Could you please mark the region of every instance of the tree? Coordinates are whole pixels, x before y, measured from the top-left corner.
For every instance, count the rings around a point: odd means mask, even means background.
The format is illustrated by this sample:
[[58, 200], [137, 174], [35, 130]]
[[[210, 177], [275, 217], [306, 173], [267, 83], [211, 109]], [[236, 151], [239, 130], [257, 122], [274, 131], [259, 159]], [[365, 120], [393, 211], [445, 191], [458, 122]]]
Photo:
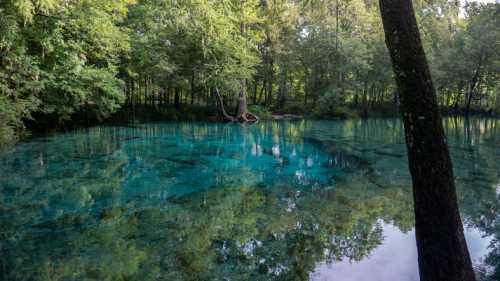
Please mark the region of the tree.
[[36, 115], [38, 123], [36, 127], [45, 120], [47, 127], [55, 127], [81, 113], [96, 119], [103, 119], [118, 109], [123, 101], [123, 82], [118, 76], [118, 63], [123, 54], [129, 50], [128, 35], [120, 25], [127, 14], [127, 7], [133, 0], [107, 1], [85, 1], [29, 0], [17, 1], [9, 0], [0, 2], [0, 122], [0, 131], [5, 137], [0, 137], [0, 143], [17, 131], [21, 131], [27, 121]]
[[379, 0], [387, 46], [391, 56], [395, 77], [400, 94], [401, 104], [408, 153], [410, 173], [412, 175], [415, 211], [417, 245], [419, 257], [419, 268], [422, 281], [445, 280], [475, 280], [474, 274], [464, 235], [463, 228], [458, 208], [452, 164], [444, 132], [434, 87], [422, 44], [411, 0]]
[[[383, 41], [383, 29], [375, 0], [254, 0], [248, 1], [224, 0], [175, 1], [155, 0], [98, 0], [75, 1], [45, 0], [2, 0], [0, 4], [0, 144], [14, 140], [23, 134], [25, 127], [48, 129], [76, 123], [86, 124], [87, 119], [101, 121], [117, 111], [121, 111], [117, 119], [136, 116], [128, 113], [141, 107], [143, 115], [154, 115], [161, 119], [176, 120], [185, 111], [196, 112], [200, 118], [218, 112], [214, 105], [218, 89], [227, 109], [225, 118], [231, 120], [254, 119], [248, 111], [270, 116], [271, 112], [301, 114], [322, 118], [377, 114], [394, 116], [399, 101], [391, 70], [389, 55]], [[494, 114], [500, 111], [497, 77], [499, 51], [496, 47], [499, 4], [470, 3], [460, 8], [460, 1], [436, 0], [431, 1], [415, 0], [416, 18], [421, 27], [423, 43], [435, 82], [440, 107], [457, 113], [464, 112]]]

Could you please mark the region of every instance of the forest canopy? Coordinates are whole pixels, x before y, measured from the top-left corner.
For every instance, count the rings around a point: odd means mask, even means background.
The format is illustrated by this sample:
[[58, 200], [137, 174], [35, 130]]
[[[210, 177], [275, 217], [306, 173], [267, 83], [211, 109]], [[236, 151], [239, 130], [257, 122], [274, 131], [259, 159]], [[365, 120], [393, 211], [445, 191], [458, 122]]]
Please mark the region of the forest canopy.
[[[216, 94], [220, 94], [229, 111], [244, 97], [251, 110], [261, 115], [270, 112], [299, 114], [325, 118], [367, 115], [373, 112], [393, 112], [397, 110], [398, 94], [393, 78], [390, 59], [386, 49], [378, 2], [373, 0], [246, 0], [78, 0], [5, 0], [0, 3], [0, 145], [19, 138], [27, 126], [56, 126], [77, 116], [93, 120], [103, 120], [119, 110], [143, 108], [171, 108], [178, 111], [183, 107], [217, 108]], [[499, 62], [499, 4], [484, 4], [472, 2], [462, 7], [459, 1], [437, 0], [429, 1], [413, 1], [438, 95], [439, 105], [448, 112], [461, 113], [477, 112], [497, 114], [500, 110], [498, 74]]]

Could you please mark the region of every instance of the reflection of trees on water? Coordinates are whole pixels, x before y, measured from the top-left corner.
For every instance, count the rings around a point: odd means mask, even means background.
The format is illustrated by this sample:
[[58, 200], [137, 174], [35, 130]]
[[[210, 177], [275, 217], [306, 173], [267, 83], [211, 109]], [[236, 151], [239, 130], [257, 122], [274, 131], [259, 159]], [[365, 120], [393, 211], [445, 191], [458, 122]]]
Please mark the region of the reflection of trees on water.
[[[161, 206], [137, 209], [134, 205], [107, 207], [94, 214], [89, 212], [63, 216], [36, 226], [18, 241], [6, 244], [2, 261], [6, 269], [5, 276], [15, 280], [25, 274], [36, 280], [57, 280], [72, 277], [77, 281], [85, 276], [100, 280], [219, 280], [222, 275], [234, 280], [306, 280], [318, 261], [337, 261], [345, 258], [356, 261], [360, 260], [381, 243], [382, 231], [379, 219], [394, 220], [402, 211], [394, 206], [394, 202], [405, 202], [397, 196], [405, 196], [395, 191], [375, 192], [360, 198], [349, 191], [309, 192], [298, 193], [294, 190], [281, 189], [278, 194], [266, 189], [232, 188], [224, 189], [216, 188], [173, 199]], [[29, 252], [30, 256], [19, 259], [20, 254]], [[408, 221], [402, 224], [411, 225], [411, 216]]]
[[466, 175], [457, 180], [461, 195], [460, 202], [466, 211], [464, 220], [467, 226], [479, 229], [487, 235], [492, 235], [492, 241], [490, 247], [490, 253], [486, 256], [484, 266], [480, 268], [484, 275], [482, 279], [487, 280], [500, 280], [500, 217], [499, 213], [500, 207], [500, 188], [499, 173], [500, 169], [498, 161], [499, 154], [498, 145], [486, 146], [483, 143], [488, 142], [494, 144], [498, 144], [498, 120], [490, 119], [459, 119], [454, 121], [455, 128], [462, 128], [463, 134], [457, 134], [457, 139], [463, 144], [462, 148], [466, 151], [462, 154], [463, 159], [461, 159], [462, 167], [458, 167], [465, 171]]
[[498, 128], [499, 120], [494, 119], [464, 118], [447, 118], [444, 124], [447, 131], [454, 163], [460, 205], [465, 226], [481, 230], [486, 235], [492, 237], [490, 252], [486, 257], [483, 265], [478, 266], [483, 276], [479, 279], [486, 280], [500, 280], [500, 274], [500, 188], [499, 173]]
[[[345, 259], [355, 261], [361, 260], [383, 242], [382, 223], [392, 223], [404, 232], [413, 229], [413, 214], [400, 123], [394, 120], [381, 119], [369, 121], [349, 121], [332, 124], [307, 122], [262, 124], [250, 128], [240, 127], [183, 124], [179, 126], [147, 126], [140, 128], [105, 128], [81, 138], [77, 135], [70, 135], [56, 148], [49, 143], [23, 144], [32, 146], [2, 164], [0, 198], [0, 276], [5, 280], [218, 280], [224, 277], [230, 280], [306, 280], [319, 262], [333, 262]], [[178, 195], [137, 191], [139, 196], [129, 197], [134, 190], [124, 190], [123, 186], [143, 179], [127, 171], [137, 168], [153, 170], [161, 169], [165, 162], [149, 163], [148, 159], [161, 157], [169, 138], [180, 138], [179, 143], [191, 142], [193, 147], [187, 155], [164, 160], [177, 169], [188, 169], [193, 165], [204, 166], [189, 160], [222, 155], [221, 151], [210, 151], [210, 142], [237, 138], [246, 131], [242, 145], [250, 149], [239, 158], [251, 160], [253, 144], [264, 146], [270, 135], [282, 151], [301, 150], [305, 142], [317, 142], [322, 151], [337, 156], [339, 165], [345, 172], [336, 176], [334, 189], [302, 188], [277, 182], [274, 186], [220, 186]], [[498, 178], [494, 149], [482, 144], [495, 140], [495, 134], [488, 133], [497, 125], [476, 123], [467, 135], [456, 127], [463, 128], [463, 122], [445, 124], [455, 152], [460, 202], [466, 225], [483, 230], [487, 235], [499, 234], [498, 199], [494, 185]], [[248, 169], [224, 177], [220, 182], [237, 183], [241, 177], [254, 177], [255, 171]], [[494, 240], [492, 251], [484, 264], [499, 268], [498, 240]], [[352, 164], [356, 169], [346, 169], [347, 163]]]

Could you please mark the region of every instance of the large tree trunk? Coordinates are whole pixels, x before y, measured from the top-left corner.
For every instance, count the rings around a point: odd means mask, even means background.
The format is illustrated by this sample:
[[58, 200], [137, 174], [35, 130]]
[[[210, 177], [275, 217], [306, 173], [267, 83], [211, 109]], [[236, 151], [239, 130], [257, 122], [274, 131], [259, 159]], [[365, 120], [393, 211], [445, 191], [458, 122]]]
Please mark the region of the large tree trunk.
[[225, 109], [224, 103], [219, 91], [217, 87], [215, 89], [215, 94], [217, 98], [217, 102], [223, 115], [226, 120], [233, 122], [237, 121], [250, 122], [256, 122], [260, 120], [258, 116], [248, 111], [247, 103], [246, 98], [246, 84], [244, 79], [240, 80], [241, 86], [237, 107], [237, 115], [234, 117], [227, 113]]
[[[247, 82], [245, 78], [241, 78], [243, 79], [240, 79], [240, 91], [238, 97], [238, 106], [237, 111], [236, 120], [240, 120], [246, 122], [255, 122], [259, 120], [257, 116], [253, 114], [248, 111], [247, 100]], [[246, 26], [243, 22], [240, 25], [240, 30], [242, 35], [245, 35], [246, 31]]]
[[416, 235], [419, 258], [420, 279], [424, 281], [445, 280], [469, 281], [475, 279], [464, 235], [458, 207], [452, 165], [433, 86], [412, 5], [411, 0], [379, 0], [386, 37], [386, 41], [391, 57], [397, 84], [400, 92], [401, 108], [404, 123], [410, 170], [412, 176], [416, 225]]
[[241, 79], [240, 82], [240, 91], [238, 97], [238, 106], [237, 119], [241, 118], [245, 118], [244, 117], [248, 111], [247, 101], [246, 92], [246, 79]]
[[239, 94], [238, 105], [238, 110], [237, 114], [236, 119], [245, 122], [255, 122], [259, 121], [259, 117], [249, 111], [248, 112], [248, 107], [246, 91], [246, 81], [247, 80], [243, 79], [240, 81], [241, 87], [241, 89]]

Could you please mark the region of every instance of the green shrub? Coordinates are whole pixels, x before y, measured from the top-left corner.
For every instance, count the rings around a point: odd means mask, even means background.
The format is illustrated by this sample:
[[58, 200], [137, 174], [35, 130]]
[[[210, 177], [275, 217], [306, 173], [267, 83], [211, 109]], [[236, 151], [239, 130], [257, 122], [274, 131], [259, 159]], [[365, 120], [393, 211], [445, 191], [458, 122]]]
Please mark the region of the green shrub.
[[348, 108], [341, 96], [337, 91], [333, 91], [320, 97], [315, 107], [312, 111], [312, 117], [317, 118], [323, 119], [336, 118], [354, 118], [358, 116], [356, 112]]
[[307, 115], [308, 113], [309, 107], [305, 106], [304, 105], [303, 101], [290, 100], [288, 101], [287, 101], [284, 107], [281, 111], [283, 113], [288, 114], [303, 115]]
[[346, 107], [337, 107], [333, 106], [333, 107], [318, 106], [313, 110], [312, 117], [315, 118], [321, 119], [342, 118], [346, 119], [349, 118], [355, 118], [359, 117], [356, 111], [354, 111]]
[[271, 119], [272, 117], [272, 112], [265, 108], [265, 107], [258, 105], [250, 105], [248, 110], [259, 117], [261, 119]]
[[31, 112], [39, 105], [39, 101], [33, 97], [30, 97], [26, 99], [19, 99], [15, 100], [0, 94], [0, 149], [16, 141], [21, 135], [25, 133], [25, 127], [22, 119], [31, 118]]

